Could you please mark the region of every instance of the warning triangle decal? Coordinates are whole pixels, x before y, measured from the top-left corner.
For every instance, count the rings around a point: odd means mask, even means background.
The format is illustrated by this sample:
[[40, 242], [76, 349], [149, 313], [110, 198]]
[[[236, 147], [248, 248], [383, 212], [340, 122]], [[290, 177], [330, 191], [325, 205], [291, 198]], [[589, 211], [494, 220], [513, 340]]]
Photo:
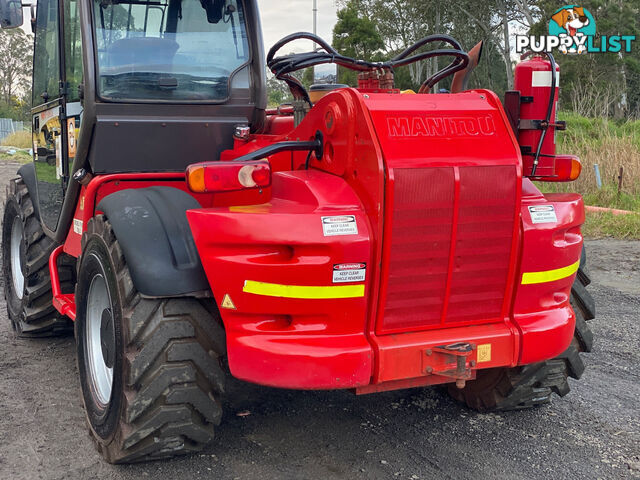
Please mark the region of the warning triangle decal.
[[222, 308], [227, 309], [235, 310], [236, 308], [233, 302], [228, 294], [225, 294], [221, 306]]

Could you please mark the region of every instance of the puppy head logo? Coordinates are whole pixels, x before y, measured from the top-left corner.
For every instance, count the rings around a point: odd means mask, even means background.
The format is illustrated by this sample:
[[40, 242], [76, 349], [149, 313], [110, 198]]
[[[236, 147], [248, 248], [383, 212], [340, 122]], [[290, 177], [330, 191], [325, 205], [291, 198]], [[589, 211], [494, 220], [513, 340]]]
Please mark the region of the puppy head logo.
[[567, 42], [561, 43], [560, 50], [564, 53], [582, 53], [586, 52], [586, 47], [584, 43], [584, 37], [595, 36], [596, 32], [596, 27], [594, 18], [586, 8], [576, 5], [568, 5], [561, 8], [554, 13], [549, 23], [549, 34], [561, 38], [571, 37], [574, 41], [570, 42], [572, 46], [567, 49]]

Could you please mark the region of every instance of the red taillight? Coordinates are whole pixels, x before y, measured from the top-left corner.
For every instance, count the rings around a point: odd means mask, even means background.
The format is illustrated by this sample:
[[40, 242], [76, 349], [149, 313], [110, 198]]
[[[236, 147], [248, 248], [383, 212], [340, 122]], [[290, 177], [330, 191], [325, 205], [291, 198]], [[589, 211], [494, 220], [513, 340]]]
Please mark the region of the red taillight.
[[569, 155], [558, 155], [555, 159], [555, 175], [558, 177], [559, 181], [572, 181], [577, 179], [580, 175], [582, 167], [581, 161], [577, 156]]
[[264, 168], [254, 168], [251, 173], [251, 177], [255, 184], [259, 186], [266, 186], [270, 185], [271, 181], [271, 170], [268, 162]]
[[576, 180], [581, 175], [582, 165], [580, 160], [577, 156], [569, 155], [558, 155], [554, 157], [554, 166], [553, 175], [540, 175], [535, 177], [534, 180], [546, 182], [567, 182]]
[[198, 193], [211, 192], [225, 192], [256, 188], [264, 188], [271, 185], [271, 171], [270, 164], [265, 160], [250, 162], [236, 162], [232, 161], [226, 162], [221, 161], [200, 163], [188, 166], [186, 174], [187, 183], [191, 191]]

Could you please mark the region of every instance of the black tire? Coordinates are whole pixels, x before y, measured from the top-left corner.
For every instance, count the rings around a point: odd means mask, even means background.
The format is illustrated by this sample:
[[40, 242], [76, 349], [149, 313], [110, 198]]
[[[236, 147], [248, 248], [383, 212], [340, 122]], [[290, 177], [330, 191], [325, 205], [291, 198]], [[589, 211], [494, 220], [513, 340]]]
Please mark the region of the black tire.
[[[12, 179], [7, 189], [7, 196], [3, 219], [2, 247], [4, 286], [4, 293], [9, 318], [15, 331], [21, 337], [44, 337], [71, 333], [73, 328], [71, 321], [57, 312], [52, 305], [52, 290], [48, 263], [50, 255], [56, 246], [52, 240], [44, 234], [40, 221], [35, 214], [33, 202], [25, 184], [21, 178]], [[22, 229], [20, 245], [20, 267], [24, 279], [22, 291], [17, 292], [11, 265], [12, 258], [11, 241], [13, 229], [20, 225]], [[67, 255], [60, 255], [58, 269], [63, 293], [72, 293], [75, 282], [75, 260]]]
[[570, 391], [568, 377], [579, 379], [582, 375], [585, 368], [579, 353], [592, 351], [593, 335], [586, 321], [595, 318], [595, 303], [585, 287], [591, 282], [586, 267], [586, 257], [583, 250], [581, 265], [572, 289], [571, 303], [576, 315], [576, 325], [572, 342], [565, 352], [554, 359], [521, 367], [480, 370], [476, 380], [468, 382], [463, 390], [451, 385], [447, 389], [453, 398], [473, 409], [484, 412], [491, 411], [504, 411], [528, 408], [549, 403], [553, 392], [562, 397]]
[[[82, 240], [83, 252], [78, 274], [76, 335], [77, 357], [84, 402], [91, 433], [102, 455], [109, 463], [129, 463], [169, 457], [199, 451], [214, 438], [214, 427], [220, 423], [222, 413], [220, 398], [224, 391], [225, 374], [221, 364], [227, 349], [225, 335], [216, 305], [193, 298], [169, 299], [144, 299], [135, 289], [120, 246], [108, 221], [101, 215], [90, 220]], [[107, 286], [111, 312], [105, 318], [111, 318], [114, 325], [110, 335], [105, 335], [101, 323], [103, 354], [113, 367], [113, 382], [109, 402], [101, 405], [91, 376], [87, 344], [88, 292], [96, 275], [102, 275]]]

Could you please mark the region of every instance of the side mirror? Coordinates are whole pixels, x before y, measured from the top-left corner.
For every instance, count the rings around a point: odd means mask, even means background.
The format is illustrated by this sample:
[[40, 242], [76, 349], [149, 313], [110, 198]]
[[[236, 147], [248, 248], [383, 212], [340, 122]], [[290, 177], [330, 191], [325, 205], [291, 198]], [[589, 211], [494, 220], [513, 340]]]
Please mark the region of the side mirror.
[[0, 27], [4, 29], [8, 29], [21, 27], [23, 23], [23, 13], [21, 0], [0, 0]]

